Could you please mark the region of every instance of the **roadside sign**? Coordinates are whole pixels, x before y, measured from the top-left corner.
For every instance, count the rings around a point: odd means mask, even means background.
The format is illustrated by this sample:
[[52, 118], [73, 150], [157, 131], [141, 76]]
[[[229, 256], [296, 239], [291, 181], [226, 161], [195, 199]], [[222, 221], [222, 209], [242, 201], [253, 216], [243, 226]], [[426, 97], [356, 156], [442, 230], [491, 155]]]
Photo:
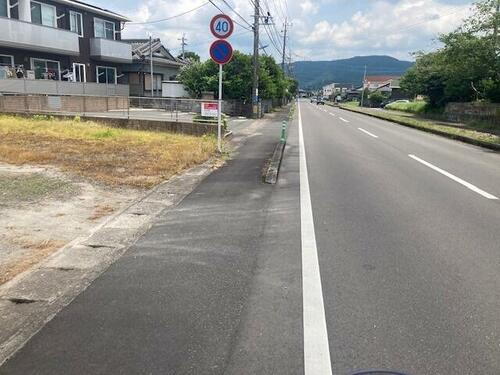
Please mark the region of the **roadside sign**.
[[210, 102], [212, 103], [202, 102], [201, 105], [201, 115], [205, 117], [218, 117], [218, 107], [219, 109], [218, 103]]
[[219, 14], [212, 18], [210, 25], [210, 29], [213, 35], [217, 38], [221, 39], [225, 39], [229, 37], [233, 33], [234, 29], [234, 25], [232, 19], [228, 16], [224, 14]]
[[228, 63], [231, 59], [233, 54], [233, 49], [230, 43], [224, 40], [215, 40], [210, 47], [210, 55], [213, 61], [221, 65]]

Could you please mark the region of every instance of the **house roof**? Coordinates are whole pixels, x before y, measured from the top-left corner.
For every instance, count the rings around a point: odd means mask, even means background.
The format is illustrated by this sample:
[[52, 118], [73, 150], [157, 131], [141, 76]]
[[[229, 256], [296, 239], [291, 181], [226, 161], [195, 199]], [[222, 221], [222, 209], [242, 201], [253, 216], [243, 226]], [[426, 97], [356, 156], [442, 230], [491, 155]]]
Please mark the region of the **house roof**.
[[90, 4], [77, 0], [52, 0], [58, 3], [68, 5], [77, 8], [86, 10], [115, 19], [119, 21], [126, 22], [132, 21], [128, 18], [115, 12]]
[[366, 81], [369, 82], [386, 82], [395, 79], [399, 79], [400, 77], [401, 76], [387, 75], [375, 75], [371, 76], [366, 76]]
[[163, 63], [163, 64], [179, 66], [185, 65], [185, 62], [173, 56], [168, 49], [164, 47], [160, 39], [156, 38], [151, 41], [151, 43], [149, 39], [125, 39], [121, 41], [132, 45], [132, 52], [133, 60], [149, 61], [152, 49], [154, 63]]

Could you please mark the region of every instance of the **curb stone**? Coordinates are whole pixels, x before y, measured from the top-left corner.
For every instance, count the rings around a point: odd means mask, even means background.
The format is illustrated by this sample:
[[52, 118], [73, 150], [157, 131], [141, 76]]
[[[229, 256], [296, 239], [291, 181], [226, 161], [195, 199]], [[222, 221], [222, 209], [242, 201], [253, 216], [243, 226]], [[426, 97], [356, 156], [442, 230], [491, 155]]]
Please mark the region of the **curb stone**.
[[276, 147], [269, 165], [265, 178], [265, 182], [269, 184], [275, 184], [277, 181], [280, 168], [285, 148], [286, 142], [279, 142]]

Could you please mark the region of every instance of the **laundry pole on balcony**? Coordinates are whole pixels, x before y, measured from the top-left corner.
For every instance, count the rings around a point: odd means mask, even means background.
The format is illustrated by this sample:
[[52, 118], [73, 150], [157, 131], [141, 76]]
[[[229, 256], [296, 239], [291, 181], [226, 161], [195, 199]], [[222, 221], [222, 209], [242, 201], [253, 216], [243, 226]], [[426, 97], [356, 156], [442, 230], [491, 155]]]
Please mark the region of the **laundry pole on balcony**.
[[19, 20], [32, 23], [31, 22], [31, 1], [29, 0], [18, 0], [19, 18]]

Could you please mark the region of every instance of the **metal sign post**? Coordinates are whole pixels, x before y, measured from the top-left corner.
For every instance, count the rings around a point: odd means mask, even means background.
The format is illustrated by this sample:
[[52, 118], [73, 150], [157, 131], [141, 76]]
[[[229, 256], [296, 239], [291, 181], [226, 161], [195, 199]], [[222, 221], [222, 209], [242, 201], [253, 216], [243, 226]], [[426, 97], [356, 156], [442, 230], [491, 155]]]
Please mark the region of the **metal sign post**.
[[218, 99], [218, 139], [217, 146], [219, 152], [222, 152], [222, 81], [223, 65], [227, 63], [232, 59], [233, 51], [231, 44], [224, 40], [232, 34], [234, 27], [232, 20], [226, 15], [220, 14], [212, 18], [210, 25], [210, 29], [213, 35], [219, 38], [218, 40], [214, 41], [210, 47], [210, 55], [213, 61], [219, 65], [219, 76]]
[[218, 151], [222, 153], [222, 71], [222, 64], [219, 64], [219, 74], [218, 105]]

